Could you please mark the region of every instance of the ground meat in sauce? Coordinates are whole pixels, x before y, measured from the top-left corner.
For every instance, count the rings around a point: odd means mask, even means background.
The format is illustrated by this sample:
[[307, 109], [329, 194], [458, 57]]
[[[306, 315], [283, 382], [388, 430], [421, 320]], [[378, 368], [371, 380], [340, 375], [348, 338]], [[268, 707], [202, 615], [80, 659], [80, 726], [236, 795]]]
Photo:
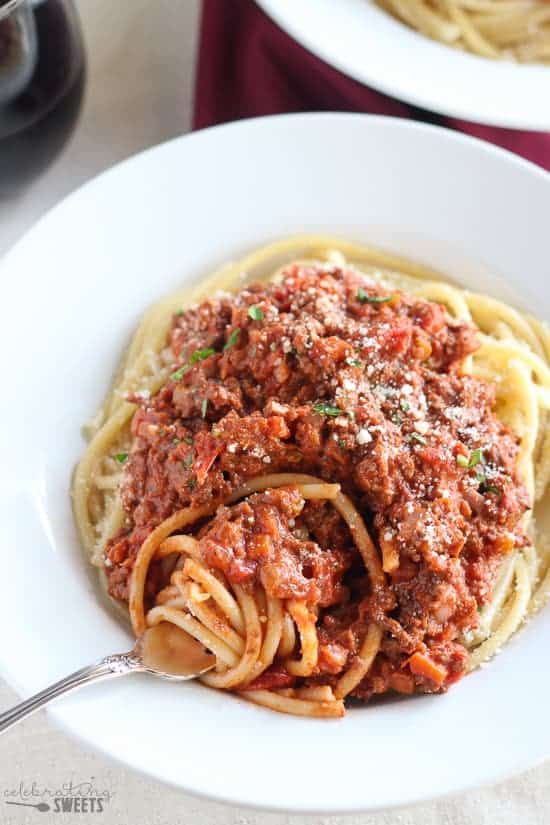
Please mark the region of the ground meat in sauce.
[[[378, 547], [391, 546], [400, 560], [384, 588], [374, 592], [343, 521], [327, 503], [305, 503], [296, 489], [272, 490], [231, 507], [223, 507], [201, 533], [201, 548], [209, 565], [222, 569], [231, 581], [245, 584], [258, 580], [273, 596], [303, 598], [320, 607], [319, 673], [308, 681], [331, 684], [357, 651], [369, 622], [376, 621], [385, 629], [380, 655], [354, 695], [364, 699], [393, 689], [403, 693], [441, 691], [463, 674], [466, 657], [461, 634], [476, 627], [479, 607], [488, 601], [502, 555], [528, 541], [519, 523], [530, 502], [516, 472], [517, 439], [494, 416], [494, 390], [488, 383], [460, 373], [461, 361], [478, 347], [473, 326], [450, 319], [443, 306], [383, 287], [356, 271], [331, 265], [291, 266], [286, 269], [280, 283], [249, 286], [236, 295], [220, 294], [174, 317], [168, 341], [176, 360], [175, 374], [153, 399], [133, 398], [138, 405], [132, 424], [133, 445], [125, 467], [122, 494], [128, 525], [109, 541], [106, 552], [110, 592], [118, 599], [128, 599], [128, 579], [137, 550], [150, 531], [177, 508], [224, 500], [248, 478], [276, 471], [308, 472], [342, 485], [360, 510]], [[409, 657], [417, 652], [426, 654], [447, 673], [443, 684], [415, 671]], [[292, 684], [292, 679], [277, 664], [263, 675], [262, 686]]]
[[302, 599], [312, 606], [327, 607], [341, 601], [343, 591], [342, 576], [351, 563], [353, 551], [348, 537], [348, 548], [342, 543], [331, 542], [322, 549], [316, 542], [309, 539], [304, 510], [305, 501], [296, 487], [274, 489], [251, 496], [245, 501], [231, 507], [221, 507], [216, 516], [199, 534], [201, 554], [208, 567], [221, 570], [231, 582], [242, 584], [260, 583], [269, 596], [280, 599]]

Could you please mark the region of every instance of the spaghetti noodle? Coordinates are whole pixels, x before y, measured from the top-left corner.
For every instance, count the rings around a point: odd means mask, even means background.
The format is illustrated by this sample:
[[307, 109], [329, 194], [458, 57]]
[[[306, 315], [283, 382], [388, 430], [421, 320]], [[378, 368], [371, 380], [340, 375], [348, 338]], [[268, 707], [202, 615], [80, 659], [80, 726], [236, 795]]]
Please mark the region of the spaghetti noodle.
[[290, 239], [267, 246], [191, 289], [164, 299], [148, 312], [133, 339], [112, 389], [91, 427], [91, 441], [74, 475], [74, 512], [87, 551], [113, 597], [127, 606], [135, 635], [160, 622], [175, 623], [216, 655], [216, 669], [200, 678], [211, 687], [235, 691], [251, 701], [282, 712], [321, 717], [341, 717], [348, 695], [363, 699], [388, 690], [438, 692], [492, 656], [545, 599], [550, 588], [550, 553], [536, 534], [532, 507], [544, 496], [550, 475], [550, 435], [546, 426], [550, 408], [550, 334], [542, 324], [499, 301], [454, 287], [425, 267], [367, 247], [323, 236]]
[[521, 62], [550, 62], [550, 8], [546, 0], [375, 0], [381, 7], [403, 22], [427, 36], [455, 48], [466, 50], [483, 57], [497, 59], [509, 59]]

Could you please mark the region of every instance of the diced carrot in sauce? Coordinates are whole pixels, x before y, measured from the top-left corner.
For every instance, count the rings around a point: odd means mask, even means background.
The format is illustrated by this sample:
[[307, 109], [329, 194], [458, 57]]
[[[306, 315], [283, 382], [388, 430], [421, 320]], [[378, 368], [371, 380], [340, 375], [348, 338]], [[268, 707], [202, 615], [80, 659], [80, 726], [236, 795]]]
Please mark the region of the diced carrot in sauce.
[[447, 677], [447, 670], [433, 661], [430, 657], [417, 651], [408, 660], [408, 662], [411, 672], [415, 674], [431, 680], [439, 686], [443, 685]]

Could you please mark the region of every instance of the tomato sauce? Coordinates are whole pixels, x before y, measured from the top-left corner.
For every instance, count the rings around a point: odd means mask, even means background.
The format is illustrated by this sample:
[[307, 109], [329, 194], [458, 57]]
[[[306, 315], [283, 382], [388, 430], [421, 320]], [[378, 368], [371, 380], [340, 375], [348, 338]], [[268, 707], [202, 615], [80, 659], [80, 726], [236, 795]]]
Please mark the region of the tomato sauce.
[[[246, 584], [258, 581], [275, 597], [304, 599], [319, 608], [319, 672], [309, 683], [332, 683], [357, 651], [369, 622], [375, 621], [385, 629], [381, 650], [369, 674], [354, 693], [362, 699], [391, 689], [404, 693], [443, 690], [463, 673], [467, 656], [461, 636], [478, 625], [478, 609], [489, 600], [502, 556], [528, 541], [519, 523], [530, 502], [516, 472], [517, 439], [494, 415], [494, 387], [462, 372], [463, 360], [478, 347], [474, 326], [451, 319], [441, 305], [384, 287], [355, 270], [330, 265], [288, 266], [279, 283], [252, 285], [235, 294], [221, 293], [188, 310], [174, 315], [168, 341], [177, 362], [172, 376], [154, 398], [132, 397], [137, 406], [132, 425], [133, 444], [124, 471], [122, 497], [128, 523], [108, 544], [106, 568], [111, 595], [126, 601], [134, 556], [150, 531], [178, 508], [215, 501], [221, 507], [199, 536], [206, 563], [223, 570], [231, 581]], [[381, 554], [394, 560], [384, 588], [373, 589], [344, 522], [327, 503], [304, 502], [296, 488], [265, 492], [229, 508], [221, 505], [246, 480], [270, 472], [307, 472], [339, 484], [359, 509]], [[287, 684], [279, 669], [273, 675], [274, 683]]]

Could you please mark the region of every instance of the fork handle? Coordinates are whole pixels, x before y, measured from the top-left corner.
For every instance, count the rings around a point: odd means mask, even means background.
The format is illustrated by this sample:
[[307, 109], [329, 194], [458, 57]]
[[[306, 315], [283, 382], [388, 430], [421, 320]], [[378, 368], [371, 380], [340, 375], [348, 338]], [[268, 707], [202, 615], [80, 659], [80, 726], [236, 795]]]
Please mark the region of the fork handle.
[[17, 723], [26, 718], [59, 696], [88, 684], [144, 670], [140, 661], [131, 653], [125, 653], [108, 656], [94, 664], [83, 668], [71, 674], [10, 709], [0, 715], [0, 733], [4, 732]]

